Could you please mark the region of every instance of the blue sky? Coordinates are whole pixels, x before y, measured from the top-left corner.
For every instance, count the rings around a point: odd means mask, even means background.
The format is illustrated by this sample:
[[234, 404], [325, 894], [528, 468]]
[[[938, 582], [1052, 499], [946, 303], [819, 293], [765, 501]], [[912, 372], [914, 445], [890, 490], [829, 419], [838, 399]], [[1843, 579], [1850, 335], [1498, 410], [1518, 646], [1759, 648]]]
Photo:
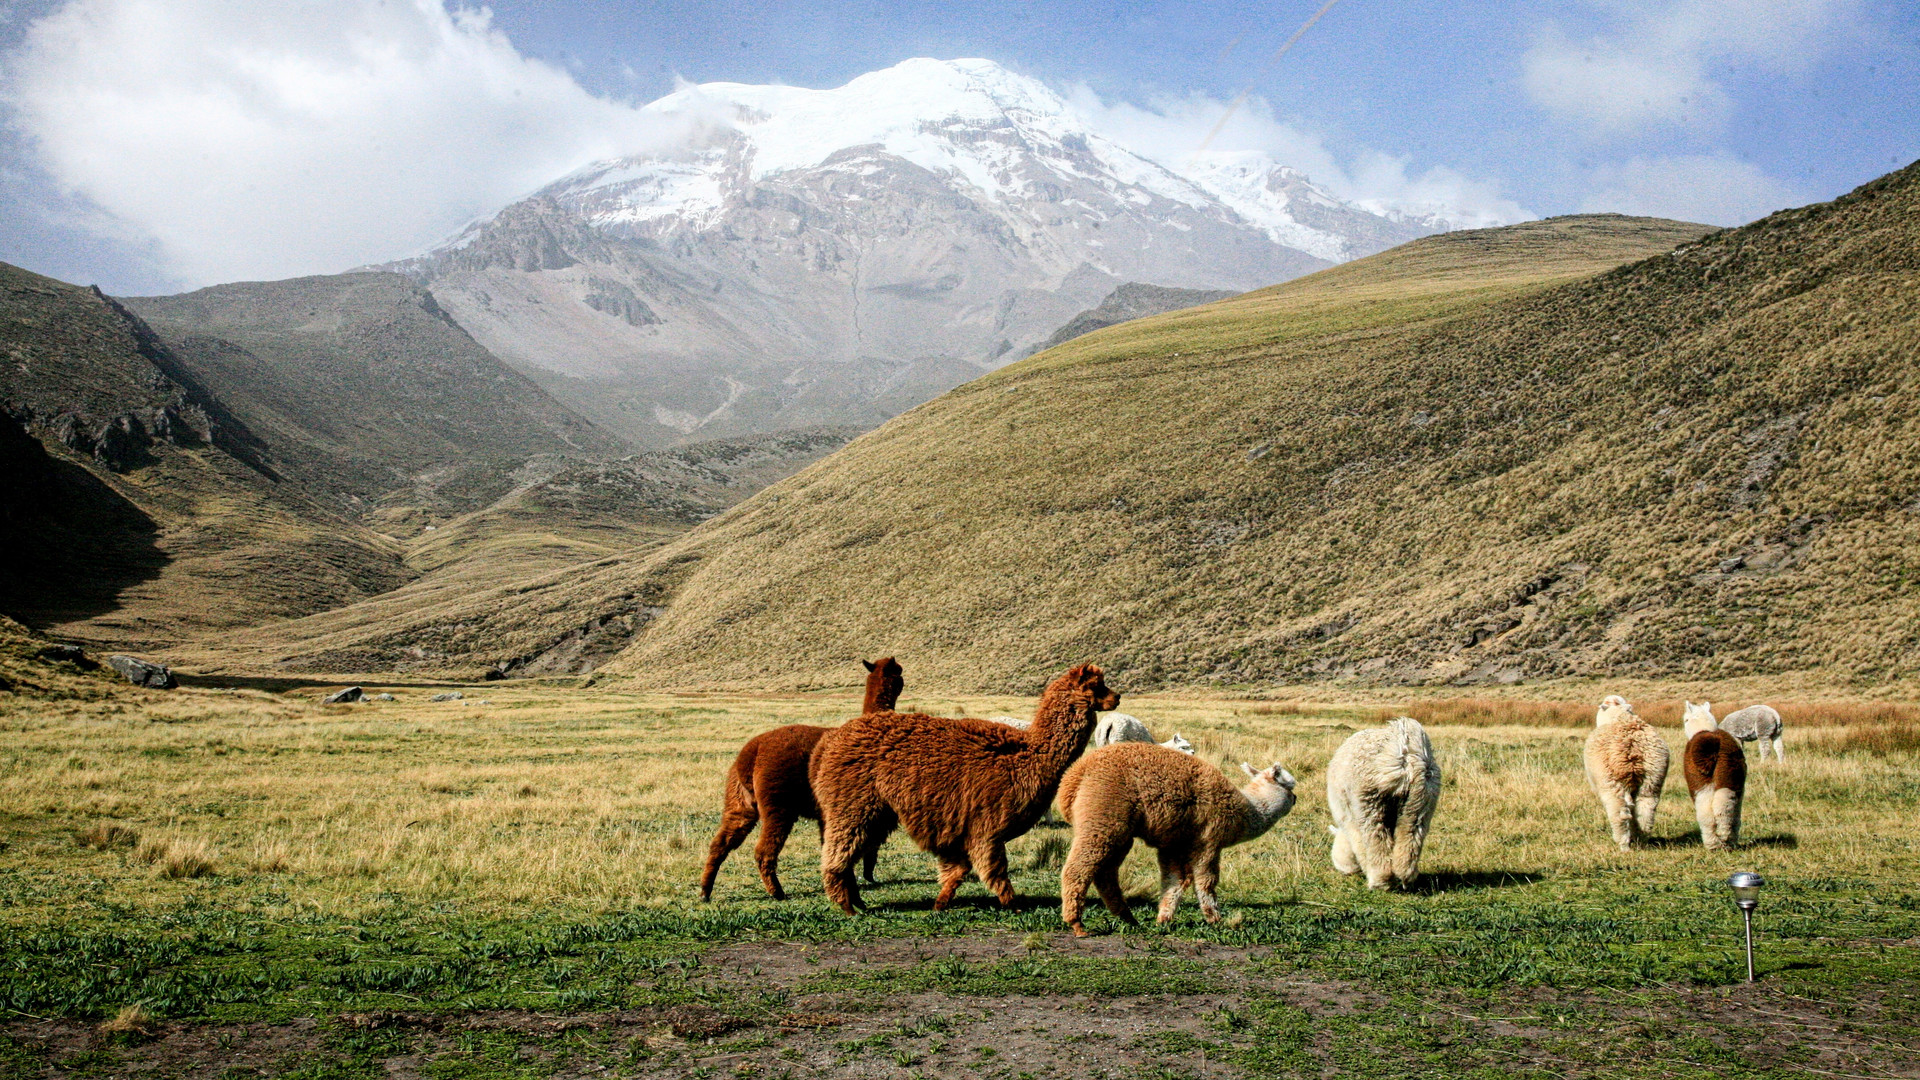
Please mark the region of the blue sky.
[[673, 3], [507, 0], [451, 16], [435, 1], [0, 0], [9, 132], [0, 139], [0, 260], [124, 293], [163, 291], [233, 278], [327, 271], [408, 253], [589, 157], [641, 147], [662, 137], [631, 110], [687, 79], [831, 86], [913, 56], [983, 56], [1057, 87], [1142, 138], [1197, 142], [1242, 89], [1255, 94], [1227, 137], [1286, 156], [1351, 193], [1412, 185], [1543, 214], [1609, 209], [1736, 223], [1777, 207], [1828, 198], [1920, 156], [1920, 5], [1879, 0], [1604, 0], [1472, 4], [1342, 0], [1277, 64], [1271, 54], [1322, 3]]

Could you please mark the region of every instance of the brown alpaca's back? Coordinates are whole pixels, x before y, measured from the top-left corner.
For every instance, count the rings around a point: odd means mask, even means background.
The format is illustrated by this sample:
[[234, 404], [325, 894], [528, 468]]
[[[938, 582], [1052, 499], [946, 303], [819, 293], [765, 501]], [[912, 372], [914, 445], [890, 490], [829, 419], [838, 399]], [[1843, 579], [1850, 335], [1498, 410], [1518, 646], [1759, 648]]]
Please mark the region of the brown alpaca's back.
[[1237, 842], [1243, 820], [1241, 795], [1218, 770], [1191, 755], [1148, 744], [1115, 744], [1078, 760], [1062, 779], [1057, 800], [1062, 817], [1074, 827], [1077, 843], [1082, 830], [1127, 839], [1139, 838], [1156, 848], [1182, 844], [1189, 838], [1203, 835], [1221, 848]]
[[[762, 830], [754, 852], [764, 887], [774, 899], [786, 899], [777, 873], [778, 857], [794, 824], [801, 819], [819, 820], [820, 814], [808, 777], [811, 752], [830, 728], [808, 725], [789, 725], [758, 735], [742, 746], [726, 776], [722, 822], [712, 842], [701, 882], [701, 900], [709, 900], [715, 879], [726, 858], [759, 825]], [[904, 685], [901, 668], [891, 656], [864, 663], [869, 672], [864, 701], [865, 710], [892, 710]], [[863, 852], [865, 876], [871, 883], [877, 850], [883, 834]]]
[[851, 859], [876, 829], [884, 830], [896, 823], [941, 861], [942, 888], [934, 907], [944, 910], [969, 869], [974, 869], [1006, 906], [1013, 903], [1013, 891], [1005, 871], [1004, 843], [1029, 829], [1051, 801], [1061, 775], [1085, 747], [1097, 709], [1111, 709], [1119, 703], [1096, 666], [1080, 665], [1051, 683], [1028, 731], [971, 718], [942, 718], [919, 714], [878, 713], [860, 716], [823, 738], [811, 757], [811, 782], [823, 814], [822, 875], [829, 896], [851, 913], [860, 902], [850, 869]]
[[1683, 769], [1705, 847], [1715, 850], [1736, 845], [1747, 770], [1743, 749], [1735, 736], [1720, 730], [1700, 731], [1690, 738], [1683, 752]]

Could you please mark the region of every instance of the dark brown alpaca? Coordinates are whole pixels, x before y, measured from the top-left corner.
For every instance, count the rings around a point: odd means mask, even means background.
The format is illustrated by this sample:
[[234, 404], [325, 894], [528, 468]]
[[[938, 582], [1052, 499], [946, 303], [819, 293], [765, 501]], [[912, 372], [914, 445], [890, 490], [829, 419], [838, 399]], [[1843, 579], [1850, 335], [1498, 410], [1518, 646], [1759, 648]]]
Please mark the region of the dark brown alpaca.
[[1712, 851], [1737, 846], [1747, 767], [1739, 740], [1727, 732], [1715, 729], [1697, 732], [1691, 736], [1683, 752], [1684, 773], [1694, 805], [1704, 847]]
[[823, 812], [822, 875], [827, 895], [851, 915], [861, 903], [851, 867], [876, 835], [885, 836], [897, 823], [940, 862], [941, 888], [933, 909], [945, 910], [970, 868], [1007, 908], [1016, 899], [1006, 871], [1005, 843], [1029, 830], [1050, 803], [1063, 773], [1084, 750], [1099, 711], [1117, 708], [1120, 696], [1106, 686], [1100, 668], [1082, 663], [1054, 680], [1045, 691], [1028, 731], [971, 718], [947, 719], [918, 714], [878, 713], [855, 718], [820, 740], [810, 765], [814, 793]]
[[[743, 745], [727, 775], [722, 823], [712, 842], [701, 883], [701, 900], [710, 900], [714, 881], [724, 861], [759, 823], [763, 829], [754, 854], [766, 890], [775, 900], [787, 898], [777, 875], [778, 859], [794, 823], [801, 818], [819, 820], [820, 814], [808, 778], [809, 756], [823, 735], [834, 729], [809, 725], [789, 725], [758, 735]], [[869, 672], [862, 714], [892, 711], [903, 688], [902, 670], [892, 656], [864, 663]], [[863, 850], [865, 879], [872, 884], [877, 852], [887, 835], [880, 833]]]

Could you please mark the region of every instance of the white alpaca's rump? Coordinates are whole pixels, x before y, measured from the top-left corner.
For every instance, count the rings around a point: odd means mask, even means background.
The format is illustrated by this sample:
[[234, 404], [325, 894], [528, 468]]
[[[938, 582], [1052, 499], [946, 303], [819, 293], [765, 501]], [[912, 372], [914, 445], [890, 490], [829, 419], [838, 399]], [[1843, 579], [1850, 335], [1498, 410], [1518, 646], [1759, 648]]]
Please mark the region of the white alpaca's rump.
[[1763, 704], [1748, 707], [1729, 714], [1719, 722], [1719, 728], [1743, 742], [1756, 742], [1760, 760], [1765, 761], [1769, 745], [1776, 760], [1783, 760], [1783, 722], [1778, 711]]
[[1328, 795], [1334, 839], [1331, 856], [1335, 869], [1344, 874], [1365, 873], [1369, 888], [1385, 888], [1396, 883], [1407, 888], [1417, 879], [1419, 858], [1440, 791], [1441, 779], [1428, 736], [1416, 720], [1401, 716], [1382, 728], [1354, 733], [1338, 750], [1329, 766]]

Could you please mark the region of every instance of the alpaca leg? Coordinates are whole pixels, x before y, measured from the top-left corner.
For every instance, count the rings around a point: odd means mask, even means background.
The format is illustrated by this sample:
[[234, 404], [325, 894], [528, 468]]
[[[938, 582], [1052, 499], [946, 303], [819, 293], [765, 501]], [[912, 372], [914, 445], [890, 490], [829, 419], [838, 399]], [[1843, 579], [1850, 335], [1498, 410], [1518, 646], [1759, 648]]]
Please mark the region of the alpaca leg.
[[726, 858], [742, 843], [758, 822], [758, 814], [752, 807], [742, 809], [730, 808], [723, 815], [722, 822], [711, 844], [700, 886], [701, 901], [709, 901], [716, 877]]
[[755, 857], [765, 889], [774, 900], [783, 900], [787, 898], [778, 876], [778, 863], [780, 854], [797, 818], [791, 811], [770, 806], [765, 814], [760, 837], [756, 845]]
[[866, 841], [866, 820], [858, 814], [837, 814], [823, 821], [821, 851], [821, 868], [824, 891], [846, 914], [853, 914], [862, 907], [853, 867]]
[[1713, 798], [1713, 816], [1716, 832], [1723, 847], [1737, 847], [1743, 798], [1740, 792], [1730, 788], [1716, 789]]
[[1599, 789], [1598, 794], [1615, 843], [1624, 851], [1631, 848], [1635, 839], [1634, 812], [1629, 796], [1619, 787], [1610, 784]]
[[1062, 909], [1062, 921], [1071, 928], [1077, 937], [1089, 935], [1082, 922], [1087, 888], [1092, 884], [1100, 862], [1099, 853], [1093, 849], [1093, 845], [1083, 842], [1083, 837], [1077, 835], [1062, 868], [1061, 887]]
[[1337, 872], [1347, 875], [1352, 875], [1360, 872], [1360, 865], [1356, 853], [1351, 829], [1344, 826], [1335, 828], [1332, 852], [1332, 863]]
[[1192, 879], [1187, 853], [1163, 848], [1157, 853], [1161, 876], [1161, 888], [1156, 922], [1163, 924], [1170, 922], [1174, 917], [1186, 883]]
[[1427, 823], [1407, 821], [1404, 817], [1394, 838], [1392, 854], [1392, 876], [1402, 888], [1412, 888], [1419, 876], [1419, 863], [1427, 830]]
[[1208, 923], [1219, 923], [1220, 914], [1215, 892], [1219, 876], [1219, 853], [1215, 851], [1197, 863], [1197, 869], [1193, 877], [1196, 894], [1204, 917]]
[[1094, 883], [1107, 910], [1122, 922], [1130, 926], [1137, 926], [1138, 922], [1127, 906], [1125, 895], [1119, 880], [1119, 870], [1132, 844], [1103, 859], [1095, 869]]
[[1643, 838], [1652, 836], [1661, 793], [1659, 787], [1650, 782], [1637, 793], [1634, 802], [1634, 822], [1638, 835]]
[[1012, 909], [1016, 901], [1016, 894], [1009, 877], [1004, 843], [996, 839], [985, 841], [974, 846], [970, 854], [976, 873], [983, 884], [994, 893], [1002, 909]]
[[1783, 763], [1784, 759], [1783, 746], [1783, 736], [1778, 735], [1772, 738], [1771, 743], [1774, 757], [1777, 763]]
[[971, 867], [965, 856], [958, 856], [951, 859], [946, 856], [937, 856], [940, 863], [939, 876], [941, 887], [933, 905], [933, 911], [944, 911], [951, 903]]
[[1693, 801], [1703, 849], [1716, 850], [1723, 846], [1714, 812], [1715, 788], [1704, 787], [1694, 794]]
[[870, 826], [868, 840], [862, 851], [863, 874], [865, 883], [869, 885], [877, 884], [875, 873], [878, 852], [897, 826], [898, 822], [897, 816], [889, 810], [877, 818]]
[[1359, 859], [1370, 889], [1384, 889], [1391, 886], [1393, 837], [1383, 826], [1371, 823], [1360, 831], [1358, 837]]

